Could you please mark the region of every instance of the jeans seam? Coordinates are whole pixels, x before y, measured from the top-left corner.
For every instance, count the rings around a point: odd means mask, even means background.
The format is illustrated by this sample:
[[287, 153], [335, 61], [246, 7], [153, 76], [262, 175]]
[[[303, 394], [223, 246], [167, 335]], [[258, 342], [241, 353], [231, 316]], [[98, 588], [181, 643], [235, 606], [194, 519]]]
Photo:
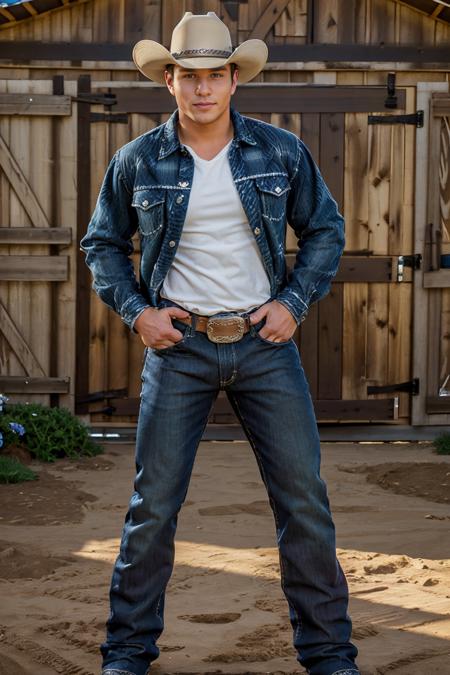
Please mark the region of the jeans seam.
[[[248, 436], [252, 448], [255, 454], [267, 491], [271, 503], [273, 508], [274, 517], [277, 529], [279, 529], [279, 521], [275, 501], [271, 496], [269, 485], [258, 448], [247, 424], [243, 414], [235, 397], [230, 392], [230, 397], [234, 403], [237, 414]], [[302, 626], [301, 618], [297, 611], [288, 600], [289, 605], [295, 614], [297, 621], [297, 625], [294, 636], [294, 642], [297, 637], [300, 637]], [[280, 573], [282, 589], [284, 590], [285, 572], [283, 559], [279, 548]]]

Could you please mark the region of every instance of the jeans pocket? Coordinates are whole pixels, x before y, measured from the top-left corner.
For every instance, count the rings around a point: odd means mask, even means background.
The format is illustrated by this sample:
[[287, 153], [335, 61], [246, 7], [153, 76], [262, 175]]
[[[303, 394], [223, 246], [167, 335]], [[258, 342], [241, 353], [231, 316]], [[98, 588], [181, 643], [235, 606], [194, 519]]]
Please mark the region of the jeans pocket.
[[253, 325], [254, 332], [254, 336], [263, 343], [271, 346], [278, 347], [284, 346], [289, 344], [294, 341], [291, 337], [286, 341], [274, 342], [267, 339], [260, 335], [260, 330], [265, 326], [265, 319], [262, 319], [261, 321]]
[[184, 336], [177, 342], [172, 345], [167, 347], [157, 348], [151, 348], [155, 353], [161, 354], [166, 352], [170, 352], [182, 346], [185, 342], [190, 332], [190, 326], [174, 318], [172, 320], [173, 327], [180, 331]]

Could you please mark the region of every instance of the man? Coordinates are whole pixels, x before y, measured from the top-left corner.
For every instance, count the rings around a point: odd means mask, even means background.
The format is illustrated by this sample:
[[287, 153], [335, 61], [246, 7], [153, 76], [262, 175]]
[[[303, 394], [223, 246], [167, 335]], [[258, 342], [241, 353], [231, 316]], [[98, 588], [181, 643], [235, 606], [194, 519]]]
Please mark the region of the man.
[[[242, 116], [229, 107], [238, 80], [248, 82], [264, 67], [268, 47], [260, 40], [248, 40], [233, 51], [228, 29], [213, 12], [196, 16], [188, 12], [174, 30], [170, 51], [148, 39], [135, 45], [134, 60], [142, 74], [167, 86], [179, 106], [168, 122], [125, 145], [116, 153], [108, 169], [88, 231], [82, 242], [97, 293], [141, 338], [146, 347], [136, 448], [136, 478], [111, 584], [111, 609], [106, 642], [101, 646], [104, 675], [144, 675], [159, 653], [156, 642], [162, 632], [165, 590], [173, 568], [173, 543], [179, 510], [185, 498], [197, 448], [218, 391], [225, 390], [254, 450], [274, 514], [280, 557], [282, 587], [286, 595], [299, 660], [311, 675], [357, 675], [356, 648], [350, 641], [351, 627], [346, 579], [336, 557], [334, 529], [324, 481], [320, 478], [320, 445], [309, 389], [292, 336], [312, 303], [327, 294], [344, 246], [343, 220], [306, 147], [291, 133]], [[287, 278], [284, 254], [285, 228], [287, 220], [300, 238], [294, 272]], [[136, 280], [129, 257], [132, 251], [131, 237], [138, 229], [141, 237], [140, 284]]]

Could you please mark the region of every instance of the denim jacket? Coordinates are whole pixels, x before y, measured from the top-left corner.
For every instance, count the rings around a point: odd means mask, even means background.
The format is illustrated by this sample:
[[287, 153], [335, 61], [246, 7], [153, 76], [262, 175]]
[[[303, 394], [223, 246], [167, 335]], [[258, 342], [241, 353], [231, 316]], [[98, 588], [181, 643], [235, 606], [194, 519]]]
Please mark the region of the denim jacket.
[[[103, 301], [120, 315], [125, 323], [132, 329], [136, 319], [146, 308], [158, 306], [160, 289], [176, 253], [185, 221], [194, 169], [193, 157], [180, 143], [177, 133], [178, 111], [167, 122], [129, 142], [116, 152], [107, 170], [87, 232], [80, 243], [93, 277], [93, 288]], [[335, 275], [344, 246], [344, 220], [306, 146], [292, 133], [255, 119], [244, 117], [231, 109], [234, 137], [228, 154], [232, 176], [258, 247], [270, 282], [271, 298], [281, 303], [291, 312], [298, 324], [305, 318], [311, 304], [325, 296]], [[298, 239], [298, 250], [293, 271], [287, 275], [285, 256], [286, 222], [293, 228]], [[130, 256], [133, 251], [132, 236], [139, 230], [141, 252], [139, 282], [136, 278]]]

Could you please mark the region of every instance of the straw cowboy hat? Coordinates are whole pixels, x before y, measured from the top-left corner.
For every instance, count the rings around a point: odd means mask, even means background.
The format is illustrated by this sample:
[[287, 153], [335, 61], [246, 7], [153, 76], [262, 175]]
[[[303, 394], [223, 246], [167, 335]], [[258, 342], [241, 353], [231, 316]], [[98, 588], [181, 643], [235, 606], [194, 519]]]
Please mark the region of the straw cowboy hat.
[[215, 68], [231, 63], [237, 64], [239, 71], [239, 81], [244, 84], [256, 76], [262, 69], [267, 61], [268, 51], [266, 44], [258, 39], [251, 39], [244, 42], [233, 51], [230, 34], [227, 27], [214, 12], [209, 12], [205, 15], [194, 15], [190, 12], [186, 12], [183, 18], [174, 28], [170, 47], [170, 51], [160, 44], [152, 40], [141, 40], [133, 48], [133, 59], [140, 72], [148, 78], [161, 84], [165, 84], [164, 73], [167, 64], [175, 64], [187, 69], [210, 68]]

